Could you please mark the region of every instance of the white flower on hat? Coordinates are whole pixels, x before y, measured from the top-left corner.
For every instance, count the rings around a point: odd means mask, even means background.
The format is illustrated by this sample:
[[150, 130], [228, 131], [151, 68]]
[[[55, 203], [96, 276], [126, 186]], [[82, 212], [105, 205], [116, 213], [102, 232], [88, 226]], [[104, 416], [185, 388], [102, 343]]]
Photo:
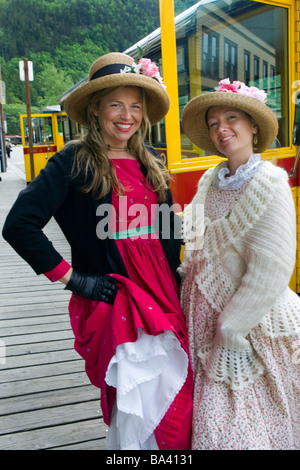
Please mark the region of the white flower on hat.
[[125, 66], [124, 69], [120, 69], [120, 73], [127, 73], [131, 72], [132, 67], [129, 66]]
[[231, 84], [230, 83], [230, 79], [228, 78], [221, 80], [219, 83], [220, 86], [225, 85]]

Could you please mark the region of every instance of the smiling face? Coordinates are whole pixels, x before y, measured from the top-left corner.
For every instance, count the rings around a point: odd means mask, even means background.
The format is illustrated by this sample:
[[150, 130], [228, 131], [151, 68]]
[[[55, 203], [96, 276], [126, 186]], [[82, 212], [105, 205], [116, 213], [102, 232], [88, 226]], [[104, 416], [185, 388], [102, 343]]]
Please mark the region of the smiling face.
[[94, 110], [94, 115], [97, 116], [105, 144], [114, 147], [122, 147], [139, 128], [142, 122], [143, 114], [142, 94], [138, 87], [122, 87], [124, 88], [119, 88], [102, 97], [98, 106]]
[[225, 155], [229, 160], [230, 163], [234, 158], [238, 164], [245, 164], [253, 153], [253, 135], [258, 132], [258, 126], [248, 115], [239, 109], [226, 106], [214, 106], [209, 109], [207, 113], [207, 122], [210, 133], [210, 136], [215, 146], [221, 154]]

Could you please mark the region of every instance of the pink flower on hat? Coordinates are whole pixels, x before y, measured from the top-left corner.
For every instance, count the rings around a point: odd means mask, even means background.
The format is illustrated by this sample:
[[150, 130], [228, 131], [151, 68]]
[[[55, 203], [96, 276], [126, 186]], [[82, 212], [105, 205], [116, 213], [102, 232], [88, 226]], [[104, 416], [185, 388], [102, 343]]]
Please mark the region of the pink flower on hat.
[[153, 62], [149, 59], [145, 58], [141, 58], [138, 63], [140, 66], [140, 73], [155, 79], [164, 87], [165, 87], [163, 80], [160, 74], [158, 66]]
[[144, 75], [151, 77], [155, 76], [158, 72], [159, 74], [159, 69], [154, 62], [150, 61], [152, 60], [145, 58], [143, 58], [139, 60], [139, 64], [141, 67], [140, 69]]
[[245, 85], [245, 83], [238, 81], [233, 81], [231, 84], [229, 78], [227, 78], [220, 81], [217, 90], [219, 92], [231, 92], [251, 97], [260, 101], [266, 103], [267, 99], [267, 95], [265, 91], [261, 90], [256, 87], [249, 87]]
[[157, 65], [149, 59], [145, 58], [141, 58], [140, 60], [139, 58], [138, 64], [134, 63], [133, 63], [131, 67], [127, 66], [122, 70], [119, 71], [122, 73], [135, 73], [144, 75], [154, 79], [158, 81], [163, 87], [163, 88], [167, 88], [164, 84]]
[[225, 85], [221, 85], [218, 90], [219, 92], [223, 92], [230, 91], [235, 93], [239, 92], [238, 91], [237, 87], [233, 84], [227, 84]]

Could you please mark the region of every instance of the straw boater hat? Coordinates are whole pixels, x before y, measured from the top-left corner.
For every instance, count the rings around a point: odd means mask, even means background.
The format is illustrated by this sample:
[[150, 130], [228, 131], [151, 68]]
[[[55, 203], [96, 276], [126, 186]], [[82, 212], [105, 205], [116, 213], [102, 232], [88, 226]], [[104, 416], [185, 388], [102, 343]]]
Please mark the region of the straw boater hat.
[[106, 88], [129, 86], [135, 86], [143, 88], [146, 96], [147, 112], [151, 124], [157, 123], [165, 116], [169, 109], [170, 103], [169, 98], [160, 76], [158, 67], [148, 59], [141, 59], [139, 63], [135, 64], [133, 58], [123, 53], [109, 53], [100, 57], [91, 65], [89, 73], [88, 82], [78, 88], [68, 96], [64, 104], [65, 110], [71, 119], [83, 125], [87, 125], [87, 118], [86, 113], [88, 104], [93, 93]]
[[258, 142], [256, 146], [257, 152], [261, 153], [269, 147], [276, 137], [278, 132], [278, 123], [276, 117], [269, 107], [265, 104], [266, 100], [266, 92], [255, 87], [247, 87], [243, 82], [235, 81], [231, 84], [228, 78], [219, 82], [219, 87], [217, 91], [207, 93], [197, 96], [188, 102], [183, 111], [182, 116], [182, 123], [184, 131], [187, 136], [195, 145], [209, 153], [220, 155], [220, 152], [216, 148], [212, 142], [206, 120], [206, 115], [209, 107], [223, 105], [239, 109], [245, 112], [252, 117], [258, 126]]

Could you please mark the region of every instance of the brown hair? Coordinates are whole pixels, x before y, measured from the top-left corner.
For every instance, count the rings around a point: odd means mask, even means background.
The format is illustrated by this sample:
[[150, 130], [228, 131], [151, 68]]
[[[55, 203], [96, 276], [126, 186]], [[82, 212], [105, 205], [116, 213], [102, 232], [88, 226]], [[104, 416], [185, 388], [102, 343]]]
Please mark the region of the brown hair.
[[[87, 128], [87, 132], [80, 141], [81, 144], [75, 156], [72, 174], [75, 177], [82, 173], [85, 178], [85, 185], [81, 188], [84, 193], [91, 193], [98, 199], [103, 198], [112, 188], [120, 194], [124, 194], [125, 190], [117, 178], [113, 165], [106, 154], [107, 150], [99, 126], [98, 121], [95, 117], [93, 111], [99, 104], [102, 97], [118, 88], [109, 88], [93, 94], [87, 109], [87, 117], [89, 124]], [[143, 116], [141, 125], [139, 131], [130, 138], [127, 145], [129, 153], [138, 159], [147, 168], [147, 181], [151, 181], [154, 188], [158, 195], [158, 201], [162, 202], [166, 200], [166, 191], [168, 184], [169, 177], [167, 169], [160, 158], [156, 157], [146, 149], [145, 142], [146, 137], [150, 139], [151, 125], [147, 115], [147, 111], [145, 93], [141, 87], [143, 106]]]

